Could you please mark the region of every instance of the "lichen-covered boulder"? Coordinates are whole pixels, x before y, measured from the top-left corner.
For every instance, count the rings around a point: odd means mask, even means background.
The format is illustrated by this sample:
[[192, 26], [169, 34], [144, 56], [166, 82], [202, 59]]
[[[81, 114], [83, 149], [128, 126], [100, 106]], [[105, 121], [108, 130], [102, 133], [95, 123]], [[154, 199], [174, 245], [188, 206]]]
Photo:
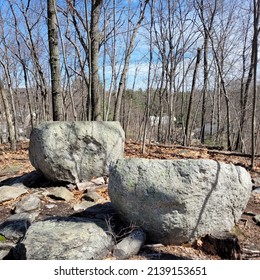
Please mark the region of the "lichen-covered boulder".
[[252, 186], [250, 174], [242, 167], [211, 160], [176, 160], [120, 159], [111, 165], [108, 191], [113, 206], [120, 215], [122, 219], [127, 222], [143, 228], [151, 241], [166, 244], [178, 244], [191, 242], [198, 237], [216, 232], [230, 230], [240, 218], [242, 213], [246, 206], [250, 195]]
[[111, 161], [123, 157], [124, 151], [124, 131], [118, 122], [99, 122], [95, 121], [91, 122], [84, 121], [80, 122], [45, 122], [34, 128], [30, 136], [29, 157], [32, 164], [36, 169], [40, 171], [49, 179], [53, 181], [65, 181], [73, 183], [77, 183], [90, 180], [94, 176], [99, 176], [108, 175], [108, 168]]
[[61, 218], [57, 217], [49, 220], [35, 222], [31, 225], [26, 233], [24, 240], [15, 247], [14, 252], [14, 258], [17, 259], [40, 260], [80, 260], [103, 259], [110, 251], [114, 245], [112, 235], [110, 235], [106, 221], [99, 219], [89, 219], [77, 217], [67, 217]]

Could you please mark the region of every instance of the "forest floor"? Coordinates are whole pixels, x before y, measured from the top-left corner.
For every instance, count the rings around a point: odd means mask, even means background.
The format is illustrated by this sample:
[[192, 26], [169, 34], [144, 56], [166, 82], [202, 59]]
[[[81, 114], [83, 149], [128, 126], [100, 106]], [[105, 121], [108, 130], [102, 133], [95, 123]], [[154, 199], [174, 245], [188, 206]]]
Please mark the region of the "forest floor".
[[[255, 168], [253, 171], [249, 169], [250, 163], [250, 157], [239, 155], [235, 153], [230, 153], [223, 151], [214, 150], [204, 147], [191, 147], [187, 148], [175, 145], [158, 145], [154, 144], [147, 146], [144, 155], [141, 151], [141, 144], [130, 141], [125, 144], [125, 157], [139, 157], [165, 159], [175, 159], [196, 158], [211, 159], [242, 166], [246, 168], [250, 173], [253, 181], [253, 188], [260, 188], [260, 157], [256, 158]], [[251, 195], [247, 206], [236, 227], [236, 234], [238, 237], [239, 243], [242, 249], [242, 259], [260, 259], [260, 226], [253, 221], [253, 216], [260, 214], [260, 193]], [[197, 241], [194, 245], [171, 246], [163, 246], [159, 244], [147, 246], [141, 251], [139, 255], [134, 257], [136, 259], [219, 259], [219, 256], [214, 252], [208, 252], [204, 251], [203, 242]], [[18, 144], [18, 150], [15, 152], [10, 151], [9, 146], [5, 144], [0, 144], [0, 183], [5, 180], [23, 175], [34, 171], [33, 167], [30, 163], [28, 153], [28, 142], [23, 142]], [[10, 213], [4, 211], [0, 211], [0, 224]], [[64, 213], [52, 213], [52, 215], [70, 214], [71, 209], [61, 208]], [[107, 189], [102, 189], [102, 195], [107, 197]]]

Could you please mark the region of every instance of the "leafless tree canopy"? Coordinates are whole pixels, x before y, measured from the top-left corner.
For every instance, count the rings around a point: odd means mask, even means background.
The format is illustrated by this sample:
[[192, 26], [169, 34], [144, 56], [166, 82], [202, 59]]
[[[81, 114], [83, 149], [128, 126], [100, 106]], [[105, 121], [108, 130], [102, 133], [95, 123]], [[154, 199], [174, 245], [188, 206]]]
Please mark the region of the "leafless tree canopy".
[[[259, 0], [242, 1], [232, 0], [146, 0], [139, 1], [99, 0], [3, 0], [0, 4], [0, 78], [1, 82], [0, 95], [0, 139], [11, 143], [12, 149], [16, 148], [16, 141], [28, 137], [32, 127], [45, 120], [116, 120], [121, 122], [128, 138], [143, 141], [143, 152], [147, 142], [152, 141], [190, 145], [201, 144], [252, 154], [252, 160], [259, 151], [260, 124], [259, 95], [258, 91], [259, 79], [258, 68]], [[151, 123], [151, 119], [159, 120]]]

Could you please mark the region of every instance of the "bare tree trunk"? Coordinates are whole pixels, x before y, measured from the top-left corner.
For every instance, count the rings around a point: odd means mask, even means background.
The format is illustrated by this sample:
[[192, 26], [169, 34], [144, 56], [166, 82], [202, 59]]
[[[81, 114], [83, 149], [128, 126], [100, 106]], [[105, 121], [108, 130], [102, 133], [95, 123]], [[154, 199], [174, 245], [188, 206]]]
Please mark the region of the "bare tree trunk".
[[[201, 125], [201, 131], [200, 135], [201, 143], [204, 144], [205, 142], [205, 130], [206, 108], [206, 100], [208, 88], [208, 77], [209, 73], [208, 64], [208, 47], [209, 39], [213, 25], [214, 18], [216, 13], [217, 4], [218, 0], [214, 0], [213, 3], [208, 1], [204, 2], [204, 0], [199, 0], [201, 1], [196, 0], [196, 2], [197, 8], [199, 12], [199, 16], [203, 26], [204, 44], [204, 78], [203, 84], [202, 99]], [[207, 10], [210, 10], [210, 15], [207, 15]], [[210, 2], [210, 7], [208, 6], [209, 4]]]
[[148, 122], [150, 114], [151, 96], [151, 70], [153, 59], [153, 50], [152, 29], [154, 22], [154, 11], [153, 7], [154, 3], [154, 0], [152, 0], [150, 6], [150, 11], [151, 19], [149, 33], [150, 31], [149, 54], [149, 65], [148, 74], [147, 89], [146, 106], [146, 110], [144, 128], [143, 138], [142, 149], [142, 153], [145, 153], [145, 145], [147, 134]]
[[201, 122], [201, 136], [200, 134], [201, 143], [204, 144], [205, 142], [205, 127], [206, 109], [206, 98], [207, 94], [208, 78], [208, 42], [209, 38], [207, 34], [207, 32], [205, 32], [204, 37], [204, 79], [203, 84], [202, 99], [202, 103]]
[[5, 75], [5, 79], [6, 79], [9, 91], [10, 97], [10, 103], [12, 114], [13, 122], [15, 133], [15, 139], [18, 140], [18, 136], [17, 121], [16, 116], [17, 118], [15, 103], [13, 93], [12, 85], [12, 81], [10, 71], [10, 58], [8, 55], [8, 51], [4, 26], [3, 22], [2, 15], [0, 15], [1, 25], [1, 39], [4, 45], [4, 56], [5, 62], [1, 60], [0, 59], [0, 64], [1, 64], [4, 70]]
[[11, 150], [15, 151], [16, 149], [16, 148], [15, 129], [13, 121], [13, 118], [9, 102], [3, 85], [2, 81], [0, 81], [0, 94], [2, 98], [4, 106], [5, 113], [6, 117], [10, 141], [11, 149]]
[[256, 110], [257, 90], [257, 72], [258, 52], [258, 43], [259, 27], [260, 7], [260, 1], [258, 0], [254, 0], [254, 32], [252, 46], [252, 51], [254, 59], [253, 60], [253, 66], [254, 64], [253, 71], [254, 76], [253, 85], [253, 97], [252, 106], [253, 104], [252, 113], [252, 119], [251, 140], [251, 167], [253, 170], [255, 163], [255, 159], [256, 139], [256, 133], [255, 135], [256, 128]]
[[60, 84], [61, 79], [60, 66], [60, 60], [58, 40], [57, 18], [56, 9], [56, 0], [47, 0], [48, 8], [48, 40], [49, 44], [50, 64], [51, 72], [52, 94], [52, 101], [53, 121], [60, 121], [64, 119], [63, 108], [63, 99]]
[[193, 76], [192, 85], [191, 90], [189, 103], [188, 108], [187, 116], [186, 120], [185, 133], [183, 141], [184, 146], [188, 146], [190, 142], [190, 135], [189, 131], [191, 111], [193, 99], [193, 97], [195, 89], [196, 81], [197, 77], [198, 67], [200, 62], [201, 50], [199, 47], [197, 50], [197, 57], [194, 71]]
[[240, 120], [237, 137], [235, 145], [235, 150], [237, 150], [241, 152], [244, 152], [245, 148], [244, 141], [244, 132], [246, 121], [247, 108], [248, 104], [249, 87], [252, 79], [253, 63], [253, 56], [251, 52], [251, 59], [250, 64], [249, 71], [246, 83], [245, 82], [246, 69], [247, 59], [247, 42], [249, 35], [250, 17], [248, 17], [245, 28], [243, 28], [244, 34], [244, 42], [242, 54], [242, 72], [240, 90]]
[[92, 0], [90, 31], [90, 37], [91, 43], [90, 47], [91, 51], [90, 62], [90, 68], [91, 90], [91, 119], [97, 121], [102, 119], [101, 112], [101, 105], [99, 76], [98, 69], [99, 71], [98, 60], [99, 54], [100, 36], [99, 25], [99, 21], [101, 10], [101, 6], [103, 2], [102, 0]]

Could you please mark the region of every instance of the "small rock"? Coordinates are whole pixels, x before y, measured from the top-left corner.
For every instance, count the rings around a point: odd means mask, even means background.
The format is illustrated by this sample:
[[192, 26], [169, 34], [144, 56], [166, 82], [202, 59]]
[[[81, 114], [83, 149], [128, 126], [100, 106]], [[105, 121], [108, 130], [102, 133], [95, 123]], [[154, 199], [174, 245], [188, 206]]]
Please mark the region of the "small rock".
[[55, 204], [46, 204], [45, 207], [49, 209], [51, 209], [55, 207], [57, 207], [57, 205]]
[[14, 247], [14, 243], [10, 242], [0, 242], [0, 260], [4, 259], [10, 252], [10, 250]]
[[260, 215], [255, 215], [253, 218], [253, 219], [256, 223], [256, 224], [260, 226]]
[[104, 200], [102, 199], [104, 198], [95, 192], [91, 191], [90, 192], [86, 192], [88, 193], [84, 195], [83, 198], [85, 200], [89, 201], [96, 202], [100, 200]]
[[260, 194], [260, 187], [257, 187], [253, 189], [252, 192], [253, 195], [257, 195]]
[[79, 191], [93, 190], [93, 191], [101, 188], [101, 186], [102, 188], [104, 184], [96, 184], [96, 183], [92, 181], [88, 181], [86, 182], [82, 182], [77, 184], [77, 187]]
[[105, 183], [104, 177], [97, 177], [99, 178], [92, 179], [91, 182], [92, 182], [96, 185], [104, 185]]
[[76, 185], [74, 184], [70, 184], [72, 183], [66, 185], [66, 187], [71, 191], [73, 191], [76, 187]]
[[116, 245], [113, 251], [113, 254], [116, 258], [121, 260], [129, 258], [132, 256], [137, 255], [140, 250], [144, 244], [146, 239], [146, 235], [142, 229], [137, 229], [132, 232], [120, 242]]
[[73, 206], [74, 211], [81, 211], [85, 210], [90, 207], [95, 205], [95, 203], [90, 201], [84, 201], [78, 204], [74, 205], [74, 208]]
[[104, 185], [105, 184], [106, 184], [104, 177], [99, 177], [97, 178], [96, 178], [86, 182], [83, 182], [77, 183], [77, 186], [78, 190], [82, 191], [89, 190], [94, 190], [98, 189]]
[[0, 203], [3, 202], [10, 200], [15, 199], [24, 194], [29, 192], [24, 188], [24, 186], [20, 184], [14, 184], [16, 185], [9, 186], [5, 185], [5, 186], [0, 187]]
[[72, 200], [74, 197], [73, 193], [68, 190], [67, 188], [63, 187], [56, 187], [52, 188], [49, 188], [46, 192], [42, 193], [46, 196], [50, 197], [54, 199], [60, 200], [64, 200], [68, 202]]
[[40, 198], [34, 195], [27, 195], [21, 199], [15, 206], [15, 213], [29, 212], [30, 211], [35, 210], [39, 208], [41, 204]]
[[254, 186], [258, 186], [259, 188], [260, 184], [260, 177], [255, 177], [257, 178], [253, 178], [252, 181], [254, 185]]

